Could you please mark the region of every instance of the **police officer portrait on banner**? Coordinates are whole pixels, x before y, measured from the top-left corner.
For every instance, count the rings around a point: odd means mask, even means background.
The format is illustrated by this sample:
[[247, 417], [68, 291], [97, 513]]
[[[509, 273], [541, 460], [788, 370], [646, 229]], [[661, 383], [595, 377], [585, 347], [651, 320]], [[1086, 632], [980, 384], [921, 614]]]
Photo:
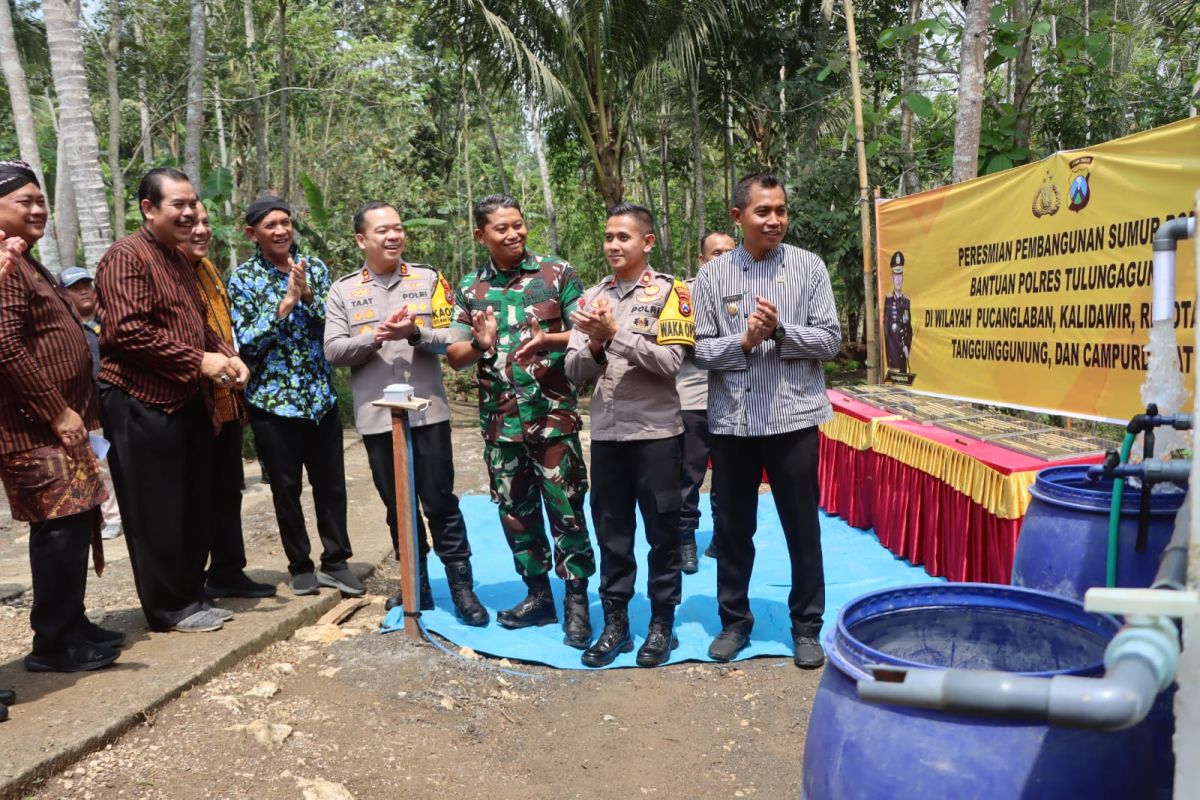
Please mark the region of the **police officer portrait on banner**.
[[910, 370], [909, 362], [913, 337], [911, 306], [910, 299], [902, 291], [905, 263], [904, 253], [897, 251], [891, 257], [891, 267], [893, 291], [884, 300], [884, 329], [888, 371], [886, 377], [899, 383], [911, 384], [916, 376]]

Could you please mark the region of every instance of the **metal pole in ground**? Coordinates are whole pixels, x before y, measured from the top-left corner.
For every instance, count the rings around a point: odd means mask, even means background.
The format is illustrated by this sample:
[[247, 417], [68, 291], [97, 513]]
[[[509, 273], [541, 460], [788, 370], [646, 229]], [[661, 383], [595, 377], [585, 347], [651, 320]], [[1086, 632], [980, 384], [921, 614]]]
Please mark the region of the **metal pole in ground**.
[[418, 548], [416, 537], [416, 502], [414, 494], [412, 458], [408, 412], [425, 410], [430, 405], [428, 400], [413, 398], [405, 401], [375, 400], [374, 405], [389, 408], [391, 413], [397, 525], [399, 542], [399, 567], [404, 618], [404, 633], [408, 638], [419, 639], [423, 637], [418, 621], [420, 616], [419, 603]]

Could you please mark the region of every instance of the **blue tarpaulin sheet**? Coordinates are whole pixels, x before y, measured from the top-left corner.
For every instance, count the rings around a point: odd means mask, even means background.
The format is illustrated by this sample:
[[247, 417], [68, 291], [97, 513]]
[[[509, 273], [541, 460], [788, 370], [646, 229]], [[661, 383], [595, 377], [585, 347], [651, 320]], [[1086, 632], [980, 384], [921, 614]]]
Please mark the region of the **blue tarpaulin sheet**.
[[[485, 495], [462, 496], [461, 507], [469, 533], [477, 595], [493, 616], [488, 626], [479, 629], [461, 624], [454, 616], [444, 571], [434, 555], [430, 557], [429, 568], [436, 609], [421, 613], [422, 625], [458, 646], [466, 646], [481, 654], [568, 669], [589, 669], [580, 663], [580, 652], [563, 644], [559, 625], [515, 630], [504, 629], [495, 622], [495, 610], [512, 607], [524, 597], [526, 587], [515, 571], [494, 504]], [[942, 582], [887, 551], [870, 531], [861, 531], [832, 516], [820, 514], [827, 597], [825, 626], [834, 625], [839, 608], [858, 595], [894, 586]], [[750, 588], [751, 608], [756, 620], [749, 645], [741, 652], [738, 660], [762, 656], [791, 656], [792, 648], [787, 602], [790, 585], [790, 567], [786, 545], [771, 494], [759, 496], [755, 565]], [[716, 597], [716, 561], [701, 556], [699, 573], [683, 576], [683, 596], [676, 614], [676, 632], [681, 645], [672, 654], [671, 662], [708, 661], [707, 648], [720, 629]], [[628, 607], [635, 647], [642, 643], [650, 617], [649, 602], [645, 595], [647, 546], [640, 522], [636, 550], [639, 568], [636, 595]], [[701, 554], [710, 542], [712, 530], [707, 495], [701, 495], [702, 520], [696, 537]], [[597, 575], [589, 582], [592, 622], [597, 636], [603, 624]], [[384, 618], [383, 633], [403, 629], [402, 609], [396, 607]], [[620, 655], [611, 667], [635, 667], [635, 652]], [[552, 583], [561, 620], [563, 581], [553, 578]]]

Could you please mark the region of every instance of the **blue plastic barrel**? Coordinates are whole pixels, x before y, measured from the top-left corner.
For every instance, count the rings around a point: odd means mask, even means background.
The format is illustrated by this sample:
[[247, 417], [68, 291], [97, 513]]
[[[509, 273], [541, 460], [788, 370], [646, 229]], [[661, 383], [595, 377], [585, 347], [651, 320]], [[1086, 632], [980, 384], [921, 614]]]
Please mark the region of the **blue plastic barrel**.
[[[1039, 472], [1030, 490], [1032, 498], [1021, 527], [1012, 573], [1012, 584], [1082, 599], [1087, 588], [1106, 585], [1108, 524], [1113, 488], [1112, 480], [1091, 481], [1087, 476], [1088, 465], [1048, 467]], [[1175, 517], [1185, 497], [1184, 491], [1151, 494], [1147, 546], [1144, 552], [1135, 552], [1141, 490], [1132, 490], [1127, 486], [1122, 500], [1117, 569], [1117, 585], [1125, 587], [1147, 587], [1153, 581], [1161, 555], [1171, 537]]]
[[844, 607], [824, 638], [828, 661], [814, 702], [807, 733], [801, 796], [803, 800], [933, 800], [969, 798], [976, 800], [1059, 800], [1079, 798], [1142, 800], [1156, 797], [1159, 782], [1148, 723], [1109, 733], [1054, 727], [1037, 722], [976, 717], [861, 702], [857, 696], [856, 681], [869, 678], [871, 665], [998, 670], [1036, 676], [1103, 674], [1103, 651], [1118, 627], [1112, 618], [1086, 613], [1080, 603], [1049, 593], [985, 584], [943, 584], [903, 587], [863, 595]]

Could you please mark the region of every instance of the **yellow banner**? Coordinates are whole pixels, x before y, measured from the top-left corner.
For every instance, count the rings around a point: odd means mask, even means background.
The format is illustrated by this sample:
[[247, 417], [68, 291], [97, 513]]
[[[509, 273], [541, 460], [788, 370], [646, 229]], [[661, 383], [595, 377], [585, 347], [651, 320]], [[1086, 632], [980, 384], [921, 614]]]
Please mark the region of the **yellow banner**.
[[[974, 401], [1102, 419], [1125, 420], [1143, 408], [1139, 392], [1145, 376], [1151, 313], [1152, 241], [1158, 226], [1175, 217], [1193, 215], [1196, 193], [1200, 186], [1200, 118], [1193, 118], [1086, 149], [1058, 153], [1042, 161], [951, 186], [877, 204], [880, 340], [887, 374], [917, 391]], [[1195, 295], [1193, 242], [1185, 241], [1178, 246], [1175, 320], [1178, 359], [1189, 390], [1193, 384]]]

